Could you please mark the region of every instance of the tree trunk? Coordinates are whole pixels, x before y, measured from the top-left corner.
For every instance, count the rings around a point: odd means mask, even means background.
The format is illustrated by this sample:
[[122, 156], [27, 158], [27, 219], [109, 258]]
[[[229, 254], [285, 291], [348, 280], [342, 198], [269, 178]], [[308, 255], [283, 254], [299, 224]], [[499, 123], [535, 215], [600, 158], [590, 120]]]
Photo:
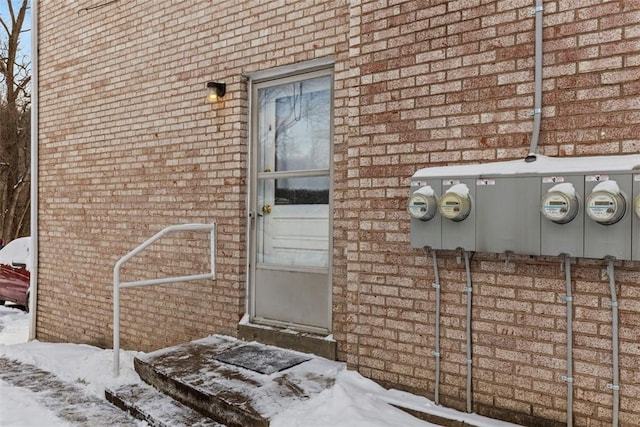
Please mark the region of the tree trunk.
[[[20, 49], [20, 36], [28, 8], [28, 0], [0, 0], [7, 3], [5, 9], [9, 16], [3, 14], [0, 18], [0, 82], [4, 83], [0, 89], [0, 214], [0, 237], [7, 242], [24, 234], [24, 224], [29, 223], [28, 215], [30, 203], [30, 96], [28, 91], [31, 78], [28, 56], [22, 56]], [[19, 3], [18, 8], [14, 7], [14, 3]]]

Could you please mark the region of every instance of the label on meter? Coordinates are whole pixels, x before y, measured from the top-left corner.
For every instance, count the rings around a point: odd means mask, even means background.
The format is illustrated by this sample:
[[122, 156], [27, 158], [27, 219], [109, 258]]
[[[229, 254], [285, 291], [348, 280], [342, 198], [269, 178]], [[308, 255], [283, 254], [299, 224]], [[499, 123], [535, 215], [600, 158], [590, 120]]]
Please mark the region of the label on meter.
[[603, 175], [597, 174], [599, 175], [586, 175], [585, 178], [585, 182], [601, 182], [610, 180], [608, 175]]
[[638, 216], [640, 219], [640, 195], [639, 195], [635, 198], [634, 203], [634, 209], [636, 216]]
[[551, 183], [563, 183], [565, 179], [564, 176], [546, 176], [542, 178], [542, 182], [546, 184]]

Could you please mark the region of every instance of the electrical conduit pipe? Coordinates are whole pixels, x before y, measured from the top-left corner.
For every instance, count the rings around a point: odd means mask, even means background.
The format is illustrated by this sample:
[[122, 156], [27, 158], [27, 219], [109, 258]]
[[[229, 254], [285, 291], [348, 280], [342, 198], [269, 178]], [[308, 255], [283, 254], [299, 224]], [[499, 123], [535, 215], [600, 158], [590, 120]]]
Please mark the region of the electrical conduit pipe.
[[467, 282], [464, 290], [467, 294], [466, 317], [466, 353], [467, 375], [466, 383], [467, 393], [467, 412], [472, 414], [472, 336], [471, 331], [472, 299], [472, 288], [471, 273], [469, 259], [469, 251], [464, 251], [465, 266]]
[[534, 82], [534, 108], [532, 112], [534, 117], [534, 121], [531, 139], [529, 154], [525, 159], [526, 162], [532, 162], [536, 160], [536, 155], [541, 125], [542, 105], [542, 84], [543, 54], [542, 50], [543, 26], [543, 0], [536, 0], [535, 7], [532, 12], [535, 14], [535, 59]]
[[440, 303], [441, 287], [438, 268], [436, 251], [434, 249], [432, 252], [433, 261], [434, 277], [435, 282], [432, 285], [436, 292], [435, 325], [435, 341], [433, 354], [436, 363], [435, 370], [435, 384], [434, 401], [436, 405], [439, 405], [440, 367], [441, 369], [440, 360], [441, 362], [440, 353]]
[[566, 303], [566, 327], [567, 353], [566, 357], [567, 373], [561, 379], [567, 383], [567, 427], [573, 427], [573, 422], [573, 365], [572, 361], [573, 345], [572, 325], [573, 321], [572, 304], [573, 298], [572, 293], [571, 270], [571, 258], [567, 255], [565, 259], [566, 295], [562, 298]]
[[609, 303], [612, 311], [612, 357], [613, 383], [607, 385], [607, 387], [613, 391], [613, 404], [612, 427], [618, 427], [619, 409], [619, 344], [618, 321], [618, 305], [615, 278], [615, 272], [614, 265], [615, 259], [611, 257], [612, 258], [608, 258], [607, 273], [609, 277], [611, 299]]
[[37, 288], [38, 270], [38, 151], [38, 129], [39, 115], [38, 66], [39, 62], [38, 45], [39, 41], [38, 30], [38, 0], [31, 0], [31, 59], [32, 63], [31, 78], [31, 169], [31, 178], [30, 196], [31, 200], [30, 221], [31, 249], [30, 293], [30, 301], [28, 301], [30, 315], [29, 334], [29, 340], [36, 340], [37, 308], [38, 286]]

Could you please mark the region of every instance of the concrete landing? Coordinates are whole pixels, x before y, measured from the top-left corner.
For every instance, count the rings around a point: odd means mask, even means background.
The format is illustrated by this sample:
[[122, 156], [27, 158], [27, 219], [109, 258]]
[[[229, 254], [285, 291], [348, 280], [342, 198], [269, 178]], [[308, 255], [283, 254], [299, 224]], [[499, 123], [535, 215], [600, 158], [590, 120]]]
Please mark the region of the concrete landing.
[[[150, 353], [134, 360], [135, 369], [143, 380], [161, 392], [216, 422], [231, 427], [267, 427], [271, 418], [296, 403], [310, 398], [333, 385], [336, 375], [346, 367], [343, 363], [331, 361], [312, 355], [265, 345], [253, 342], [249, 343], [225, 336], [213, 336], [203, 339]], [[107, 391], [108, 399], [152, 425], [163, 425], [152, 421], [152, 417], [136, 415], [136, 411], [145, 414], [150, 411], [130, 409], [144, 406], [143, 400], [155, 401], [142, 391], [122, 390]], [[172, 403], [160, 406], [179, 407]], [[195, 419], [183, 425], [195, 423]]]

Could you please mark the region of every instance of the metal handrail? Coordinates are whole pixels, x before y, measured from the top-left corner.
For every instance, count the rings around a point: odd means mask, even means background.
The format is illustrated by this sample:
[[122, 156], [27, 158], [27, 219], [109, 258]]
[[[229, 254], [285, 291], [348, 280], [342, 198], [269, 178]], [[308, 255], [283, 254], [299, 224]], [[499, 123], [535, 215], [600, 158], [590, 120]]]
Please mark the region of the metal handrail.
[[[216, 275], [215, 268], [216, 224], [185, 224], [168, 226], [128, 253], [117, 261], [114, 268], [113, 291], [113, 349], [114, 353], [113, 366], [113, 373], [115, 377], [119, 376], [120, 348], [120, 288], [126, 288], [148, 286], [178, 282], [182, 282], [209, 279], [215, 279]], [[203, 274], [136, 281], [120, 283], [120, 270], [123, 264], [141, 252], [156, 241], [171, 232], [180, 231], [202, 231], [209, 230], [210, 234], [210, 272]]]

